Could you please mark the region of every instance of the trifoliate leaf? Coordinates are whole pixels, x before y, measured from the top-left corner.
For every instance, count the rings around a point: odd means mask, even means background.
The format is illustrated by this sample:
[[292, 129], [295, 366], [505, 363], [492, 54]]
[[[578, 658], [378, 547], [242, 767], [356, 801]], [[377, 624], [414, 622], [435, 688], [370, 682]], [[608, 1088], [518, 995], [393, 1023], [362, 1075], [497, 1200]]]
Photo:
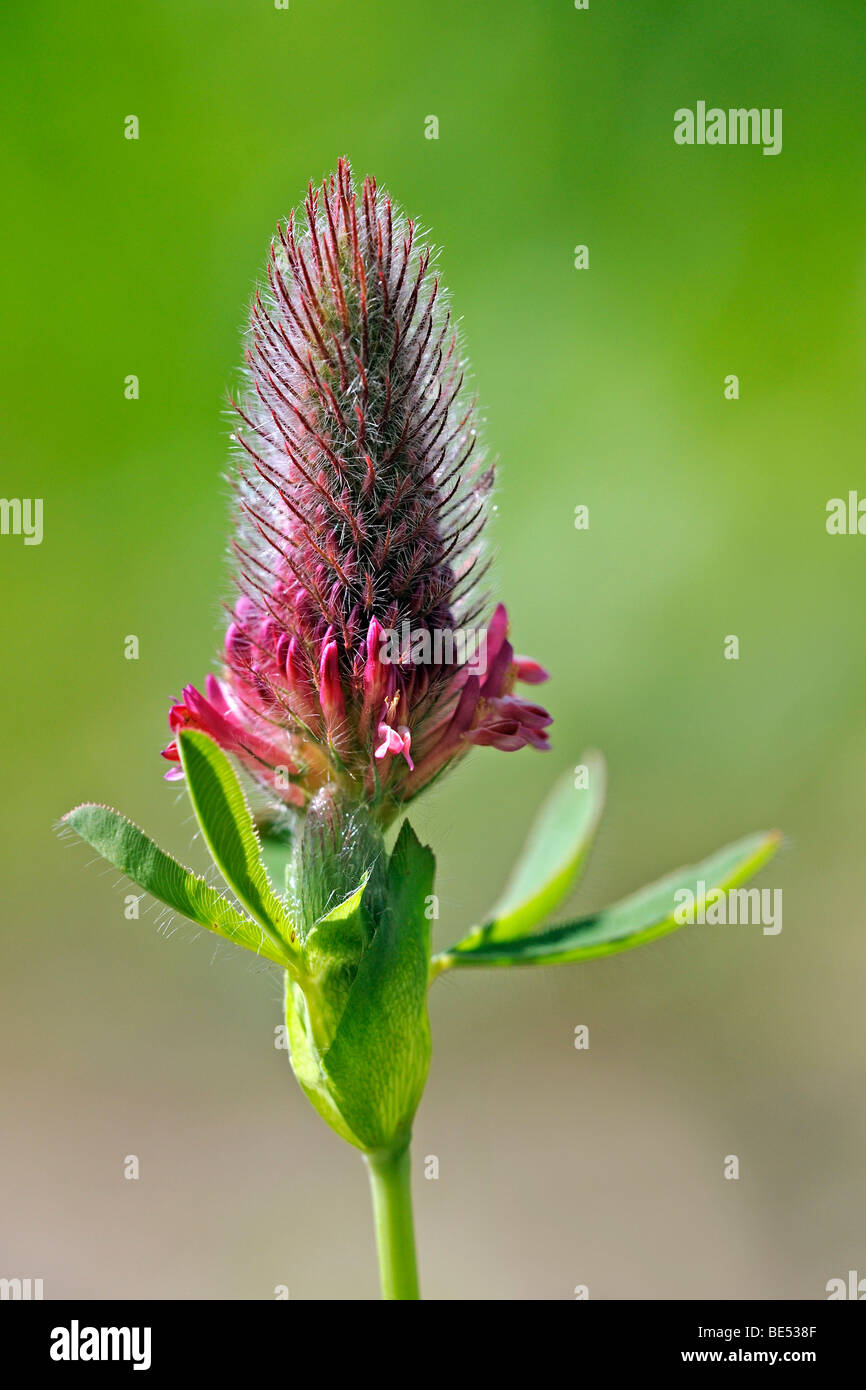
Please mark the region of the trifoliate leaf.
[[757, 872], [777, 850], [782, 839], [779, 831], [756, 833], [724, 848], [697, 865], [683, 868], [612, 906], [584, 918], [540, 932], [505, 941], [483, 941], [471, 947], [455, 946], [432, 961], [433, 975], [452, 967], [567, 963], [626, 950], [652, 940], [686, 923], [678, 920], [684, 900], [676, 895], [691, 892], [697, 914], [712, 893], [731, 890]]
[[582, 871], [603, 810], [606, 786], [605, 764], [601, 754], [591, 750], [581, 757], [580, 766], [586, 769], [586, 786], [577, 785], [572, 769], [563, 775], [543, 805], [534, 823], [525, 846], [504, 892], [481, 927], [474, 929], [459, 945], [459, 949], [469, 949], [482, 942], [502, 941], [518, 937], [540, 925], [570, 893]]
[[218, 891], [173, 859], [135, 825], [115, 810], [106, 806], [89, 803], [75, 808], [64, 817], [62, 824], [69, 827], [111, 864], [152, 896], [189, 920], [280, 965], [287, 965], [287, 954], [255, 923], [232, 907]]

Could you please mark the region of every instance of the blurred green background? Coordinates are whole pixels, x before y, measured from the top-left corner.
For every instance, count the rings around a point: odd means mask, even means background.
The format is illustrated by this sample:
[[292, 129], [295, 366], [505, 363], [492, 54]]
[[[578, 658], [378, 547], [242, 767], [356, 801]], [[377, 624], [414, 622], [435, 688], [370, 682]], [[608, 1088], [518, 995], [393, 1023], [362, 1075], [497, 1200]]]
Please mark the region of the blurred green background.
[[[201, 860], [183, 795], [162, 779], [168, 698], [212, 666], [227, 579], [226, 396], [240, 362], [240, 332], [275, 222], [345, 153], [431, 229], [465, 331], [492, 451], [500, 456], [496, 589], [509, 606], [516, 643], [552, 669], [553, 754], [478, 752], [418, 809], [417, 825], [439, 854], [443, 946], [491, 903], [548, 784], [591, 743], [610, 760], [610, 808], [579, 899], [589, 909], [752, 829], [780, 825], [790, 840], [760, 882], [784, 890], [784, 930], [694, 928], [639, 952], [570, 968], [446, 977], [431, 994], [435, 1062], [416, 1128], [416, 1154], [439, 1156], [438, 1181], [415, 1180], [422, 1276], [427, 1297], [566, 1299], [583, 1283], [593, 1298], [823, 1297], [827, 1279], [866, 1269], [864, 1230], [864, 559], [866, 539], [826, 535], [826, 500], [866, 486], [864, 470], [864, 17], [860, 0], [572, 6], [571, 0], [351, 4], [334, 0], [171, 0], [115, 4], [4, 6], [2, 29], [4, 248], [2, 263], [3, 496], [44, 497], [43, 545], [2, 536], [4, 728], [0, 1276], [43, 1277], [46, 1297], [270, 1298], [281, 1283], [297, 1298], [376, 1296], [372, 1233], [363, 1165], [310, 1111], [272, 1039], [280, 1020], [279, 977], [184, 925], [160, 934], [153, 909], [129, 923], [117, 876], [50, 832], [55, 817], [81, 798], [115, 803], [183, 858]], [[697, 102], [784, 109], [783, 152], [674, 145], [673, 111]], [[740, 661], [723, 660], [725, 635], [740, 636]], [[723, 1180], [725, 1155], [739, 1155], [740, 1181]], [[123, 1180], [125, 1155], [140, 1157], [140, 1181]], [[740, 376], [740, 400], [723, 399], [726, 374]], [[140, 637], [140, 660], [124, 660], [125, 635]], [[578, 503], [590, 506], [590, 530], [573, 529]], [[127, 374], [140, 376], [140, 400], [123, 398]], [[590, 1050], [574, 1050], [576, 1025], [589, 1025]], [[140, 140], [123, 139], [126, 115], [139, 116]], [[579, 243], [590, 246], [590, 269], [572, 265]]]

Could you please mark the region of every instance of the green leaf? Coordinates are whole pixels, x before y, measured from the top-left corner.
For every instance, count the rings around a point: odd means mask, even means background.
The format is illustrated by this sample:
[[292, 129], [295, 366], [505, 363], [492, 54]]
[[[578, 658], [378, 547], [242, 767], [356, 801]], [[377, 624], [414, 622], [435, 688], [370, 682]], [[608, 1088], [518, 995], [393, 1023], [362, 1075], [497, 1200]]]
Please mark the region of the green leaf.
[[220, 893], [161, 849], [133, 823], [116, 811], [106, 806], [88, 803], [75, 808], [63, 818], [62, 824], [68, 826], [113, 866], [162, 903], [197, 924], [280, 965], [287, 965], [287, 953], [275, 946], [258, 925], [233, 908]]
[[304, 964], [310, 979], [310, 987], [305, 986], [309, 1011], [316, 1018], [315, 1031], [320, 1047], [325, 1047], [324, 1038], [331, 1040], [341, 1017], [365, 948], [367, 937], [365, 915], [362, 902], [370, 875], [367, 871], [356, 890], [315, 922], [305, 936], [303, 946]]
[[360, 915], [360, 907], [363, 894], [370, 876], [370, 871], [366, 871], [356, 889], [352, 892], [341, 902], [331, 909], [315, 923], [311, 930], [315, 931], [321, 928], [323, 924], [343, 923], [357, 919]]
[[191, 801], [203, 835], [217, 866], [238, 899], [275, 943], [289, 956], [293, 956], [292, 927], [282, 903], [275, 894], [262, 860], [260, 843], [242, 789], [228, 760], [212, 739], [198, 730], [186, 729], [179, 733], [178, 745]]
[[358, 888], [315, 922], [304, 941], [304, 963], [307, 974], [302, 987], [287, 976], [286, 997], [286, 1019], [293, 1070], [308, 1099], [327, 1122], [347, 1141], [363, 1147], [340, 1113], [331, 1094], [321, 1059], [333, 1040], [357, 973], [356, 966], [363, 953], [363, 925], [362, 902], [370, 874], [365, 874]]
[[436, 866], [431, 850], [421, 845], [408, 821], [404, 822], [388, 865], [389, 906], [360, 962], [334, 1040], [320, 1060], [328, 1091], [354, 1141], [367, 1150], [394, 1148], [406, 1139], [425, 1084], [430, 1058], [430, 1034], [426, 1005], [431, 928], [427, 912]]
[[683, 924], [673, 916], [679, 905], [675, 896], [681, 889], [693, 892], [697, 912], [713, 890], [731, 890], [755, 873], [773, 856], [783, 838], [778, 831], [755, 833], [715, 853], [698, 865], [682, 868], [612, 906], [580, 920], [506, 942], [486, 941], [467, 950], [458, 945], [434, 960], [433, 973], [452, 967], [567, 963], [626, 950], [666, 934]]
[[588, 787], [575, 788], [573, 771], [569, 769], [558, 781], [537, 816], [526, 844], [503, 894], [492, 910], [485, 925], [473, 931], [460, 945], [460, 949], [470, 949], [474, 943], [509, 940], [518, 937], [540, 925], [568, 895], [582, 871], [603, 810], [606, 785], [605, 763], [600, 753], [591, 750], [582, 756], [581, 763], [588, 769]]

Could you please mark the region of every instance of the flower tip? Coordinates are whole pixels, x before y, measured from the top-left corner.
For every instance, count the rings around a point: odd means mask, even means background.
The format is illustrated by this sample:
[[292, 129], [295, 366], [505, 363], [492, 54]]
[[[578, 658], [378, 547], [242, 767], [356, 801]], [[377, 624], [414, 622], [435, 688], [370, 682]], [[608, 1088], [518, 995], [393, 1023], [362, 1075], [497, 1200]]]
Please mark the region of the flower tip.
[[514, 663], [516, 670], [516, 679], [524, 683], [533, 685], [543, 683], [550, 678], [548, 671], [538, 663], [530, 658], [522, 656], [515, 656]]
[[337, 642], [333, 639], [328, 639], [326, 635], [321, 654], [319, 698], [326, 724], [332, 733], [345, 717], [345, 700], [339, 673], [339, 659]]
[[507, 637], [509, 626], [507, 610], [504, 604], [500, 602], [496, 606], [490, 620], [487, 631], [488, 653], [496, 654]]
[[366, 650], [368, 659], [374, 658], [379, 652], [384, 629], [376, 616], [373, 616], [369, 624], [366, 641]]

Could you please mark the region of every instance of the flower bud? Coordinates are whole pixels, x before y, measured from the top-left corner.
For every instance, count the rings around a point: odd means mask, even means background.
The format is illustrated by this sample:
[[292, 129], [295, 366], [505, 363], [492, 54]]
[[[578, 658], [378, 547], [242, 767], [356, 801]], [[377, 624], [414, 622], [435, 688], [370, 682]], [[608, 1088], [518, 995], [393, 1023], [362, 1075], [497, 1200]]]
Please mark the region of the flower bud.
[[319, 791], [310, 803], [294, 850], [289, 875], [289, 905], [301, 944], [302, 968], [298, 980], [286, 975], [286, 1015], [292, 1065], [301, 1086], [319, 1112], [336, 1131], [358, 1147], [371, 1152], [395, 1150], [406, 1141], [427, 1074], [430, 1044], [426, 1005], [430, 951], [430, 925], [425, 910], [433, 884], [433, 860], [406, 823], [389, 861], [380, 830], [365, 807], [333, 787]]

